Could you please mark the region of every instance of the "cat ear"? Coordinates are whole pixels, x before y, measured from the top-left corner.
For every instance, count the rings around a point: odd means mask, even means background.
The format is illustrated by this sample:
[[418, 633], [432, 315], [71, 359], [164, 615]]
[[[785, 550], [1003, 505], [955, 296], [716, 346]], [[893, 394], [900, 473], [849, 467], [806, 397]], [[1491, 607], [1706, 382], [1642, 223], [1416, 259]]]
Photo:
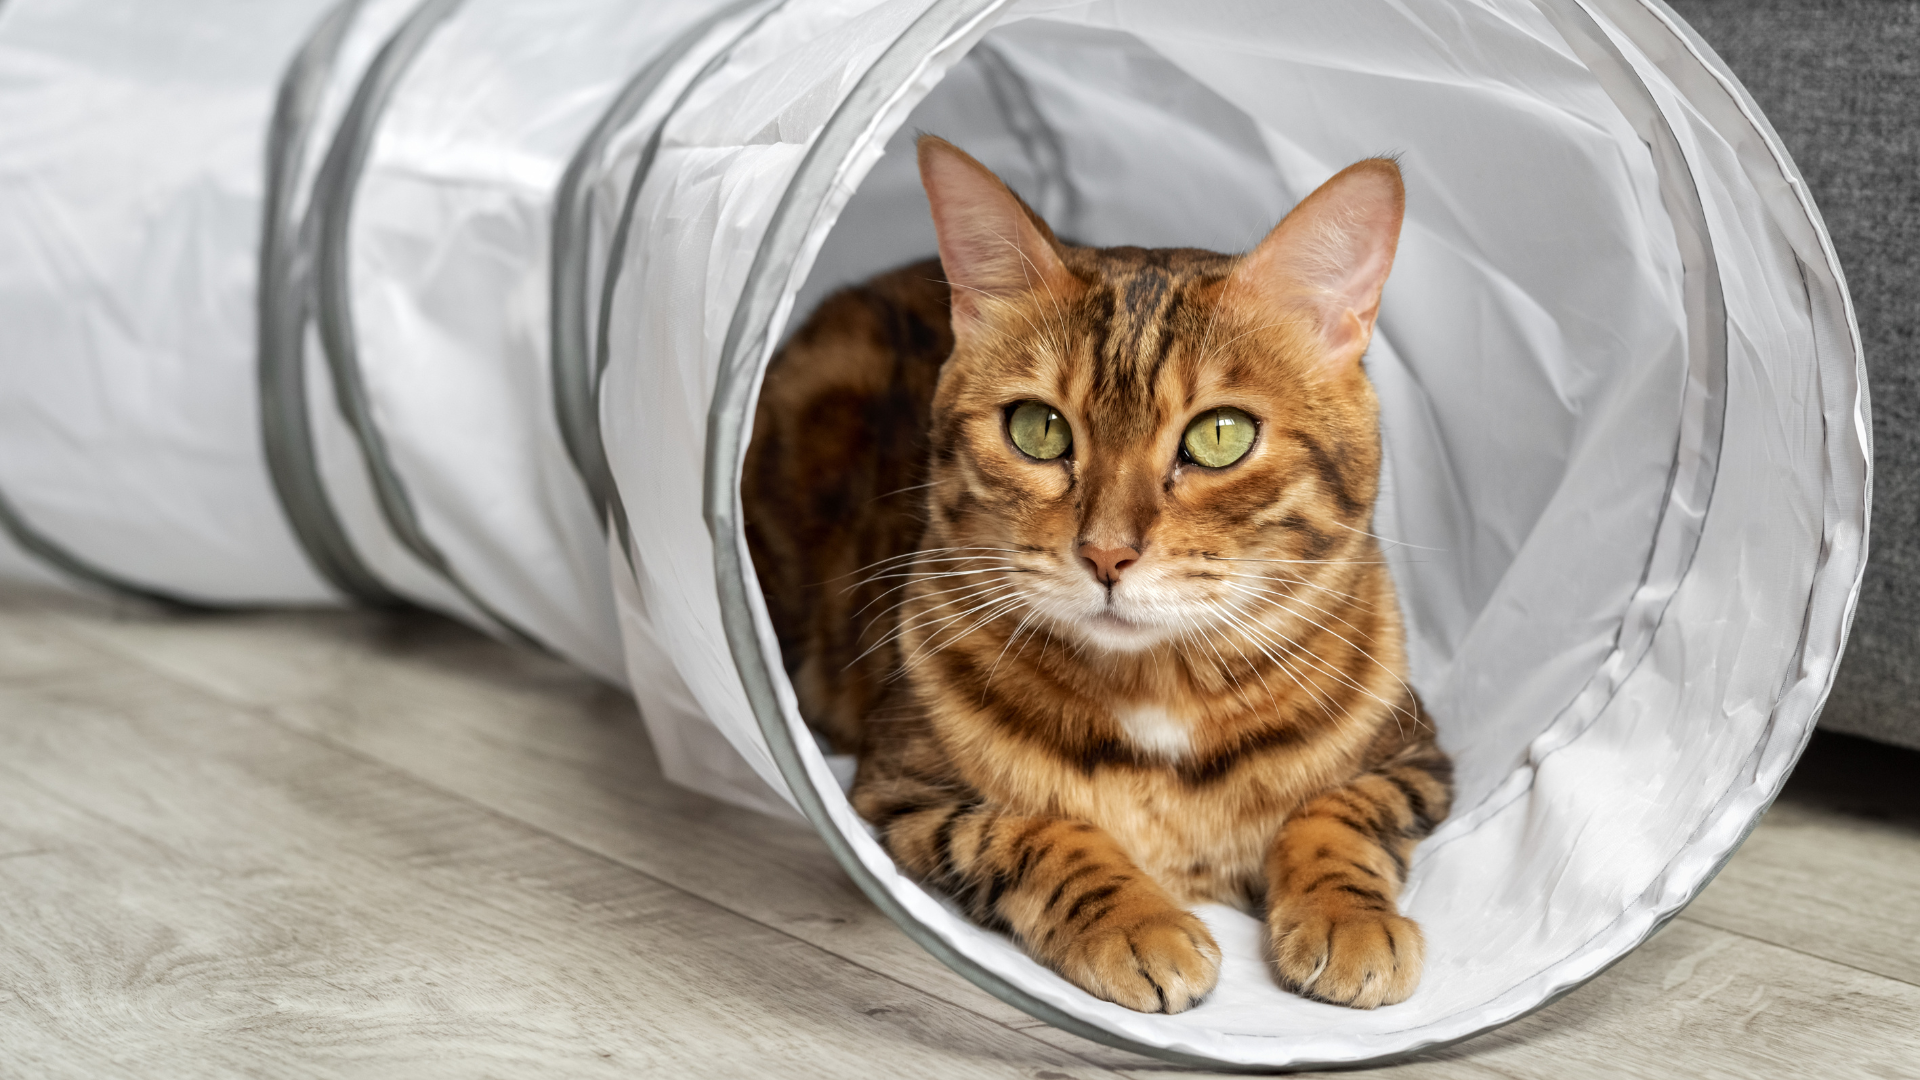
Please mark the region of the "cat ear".
[[1357, 364], [1369, 344], [1386, 280], [1391, 268], [1404, 215], [1404, 187], [1397, 163], [1387, 159], [1368, 159], [1343, 169], [1296, 206], [1234, 270], [1231, 295], [1241, 302], [1251, 298], [1265, 318], [1306, 315], [1320, 339], [1323, 371], [1345, 371]]
[[963, 340], [982, 326], [984, 308], [995, 298], [1012, 297], [1041, 289], [1062, 297], [1074, 280], [1062, 261], [1052, 231], [997, 176], [966, 153], [942, 139], [924, 134], [917, 142], [919, 168], [932, 212], [943, 270], [951, 284], [953, 329], [957, 340]]

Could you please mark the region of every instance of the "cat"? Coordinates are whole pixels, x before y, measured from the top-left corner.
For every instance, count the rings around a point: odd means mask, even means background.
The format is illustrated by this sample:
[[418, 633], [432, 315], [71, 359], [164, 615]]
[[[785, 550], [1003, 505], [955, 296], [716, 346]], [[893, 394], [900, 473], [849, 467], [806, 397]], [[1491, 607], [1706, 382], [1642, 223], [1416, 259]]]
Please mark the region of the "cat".
[[1218, 900], [1266, 915], [1269, 965], [1281, 986], [1312, 999], [1364, 1009], [1405, 1000], [1419, 983], [1426, 948], [1419, 928], [1395, 908], [1413, 848], [1449, 811], [1452, 767], [1406, 678], [1401, 612], [1371, 524], [1380, 464], [1377, 399], [1362, 365], [1398, 241], [1405, 190], [1395, 161], [1363, 160], [1325, 182], [1248, 253], [1070, 246], [986, 167], [941, 138], [922, 136], [917, 155], [938, 238], [938, 256], [828, 298], [777, 355], [765, 379], [742, 487], [750, 546], [803, 714], [833, 745], [859, 754], [851, 800], [900, 866], [1091, 994], [1137, 1010], [1175, 1013], [1197, 1005], [1217, 982], [1221, 950], [1188, 905]]

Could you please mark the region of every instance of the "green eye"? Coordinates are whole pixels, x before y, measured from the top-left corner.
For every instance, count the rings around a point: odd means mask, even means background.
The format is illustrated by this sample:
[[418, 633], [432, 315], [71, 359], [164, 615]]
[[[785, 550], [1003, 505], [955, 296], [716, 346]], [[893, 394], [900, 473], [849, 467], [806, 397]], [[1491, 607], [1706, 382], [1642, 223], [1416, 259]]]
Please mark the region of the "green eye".
[[1253, 443], [1256, 432], [1255, 422], [1249, 415], [1237, 409], [1224, 407], [1206, 411], [1190, 422], [1183, 436], [1183, 446], [1187, 455], [1198, 464], [1212, 468], [1219, 468], [1233, 463], [1245, 455]]
[[1008, 430], [1013, 443], [1023, 453], [1038, 460], [1053, 460], [1067, 452], [1072, 446], [1072, 431], [1066, 420], [1051, 406], [1035, 401], [1027, 401], [1014, 406], [1008, 417]]

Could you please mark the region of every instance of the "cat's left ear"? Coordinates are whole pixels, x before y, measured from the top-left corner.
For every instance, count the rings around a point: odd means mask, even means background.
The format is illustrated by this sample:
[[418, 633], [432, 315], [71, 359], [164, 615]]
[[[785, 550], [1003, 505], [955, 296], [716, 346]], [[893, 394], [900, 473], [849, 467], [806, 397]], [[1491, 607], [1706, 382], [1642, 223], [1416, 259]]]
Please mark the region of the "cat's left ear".
[[1362, 160], [1335, 175], [1294, 208], [1238, 266], [1232, 275], [1229, 296], [1234, 303], [1254, 302], [1263, 317], [1294, 318], [1304, 316], [1317, 334], [1322, 351], [1322, 370], [1339, 373], [1356, 367], [1370, 341], [1404, 217], [1405, 191], [1399, 168], [1391, 159]]

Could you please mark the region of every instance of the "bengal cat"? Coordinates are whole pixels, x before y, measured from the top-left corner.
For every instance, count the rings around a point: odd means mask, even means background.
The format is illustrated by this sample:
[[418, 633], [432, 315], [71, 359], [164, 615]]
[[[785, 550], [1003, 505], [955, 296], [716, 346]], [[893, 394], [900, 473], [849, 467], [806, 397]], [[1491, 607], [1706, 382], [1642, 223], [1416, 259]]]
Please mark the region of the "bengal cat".
[[1089, 992], [1137, 1010], [1175, 1012], [1197, 1005], [1217, 981], [1220, 949], [1187, 905], [1219, 900], [1266, 914], [1271, 966], [1281, 986], [1316, 1000], [1365, 1008], [1403, 1001], [1416, 988], [1425, 955], [1421, 931], [1395, 909], [1413, 848], [1449, 810], [1451, 767], [1404, 676], [1403, 629], [1393, 586], [1370, 527], [1380, 464], [1377, 400], [1362, 365], [1403, 219], [1403, 184], [1393, 161], [1364, 160], [1327, 181], [1245, 256], [1186, 249], [1090, 248], [1066, 244], [991, 172], [946, 141], [923, 137], [918, 157], [939, 240], [939, 259], [895, 271], [829, 298], [775, 359], [761, 396], [744, 488], [752, 550], [803, 712], [831, 742], [860, 756], [851, 799], [901, 866]]

